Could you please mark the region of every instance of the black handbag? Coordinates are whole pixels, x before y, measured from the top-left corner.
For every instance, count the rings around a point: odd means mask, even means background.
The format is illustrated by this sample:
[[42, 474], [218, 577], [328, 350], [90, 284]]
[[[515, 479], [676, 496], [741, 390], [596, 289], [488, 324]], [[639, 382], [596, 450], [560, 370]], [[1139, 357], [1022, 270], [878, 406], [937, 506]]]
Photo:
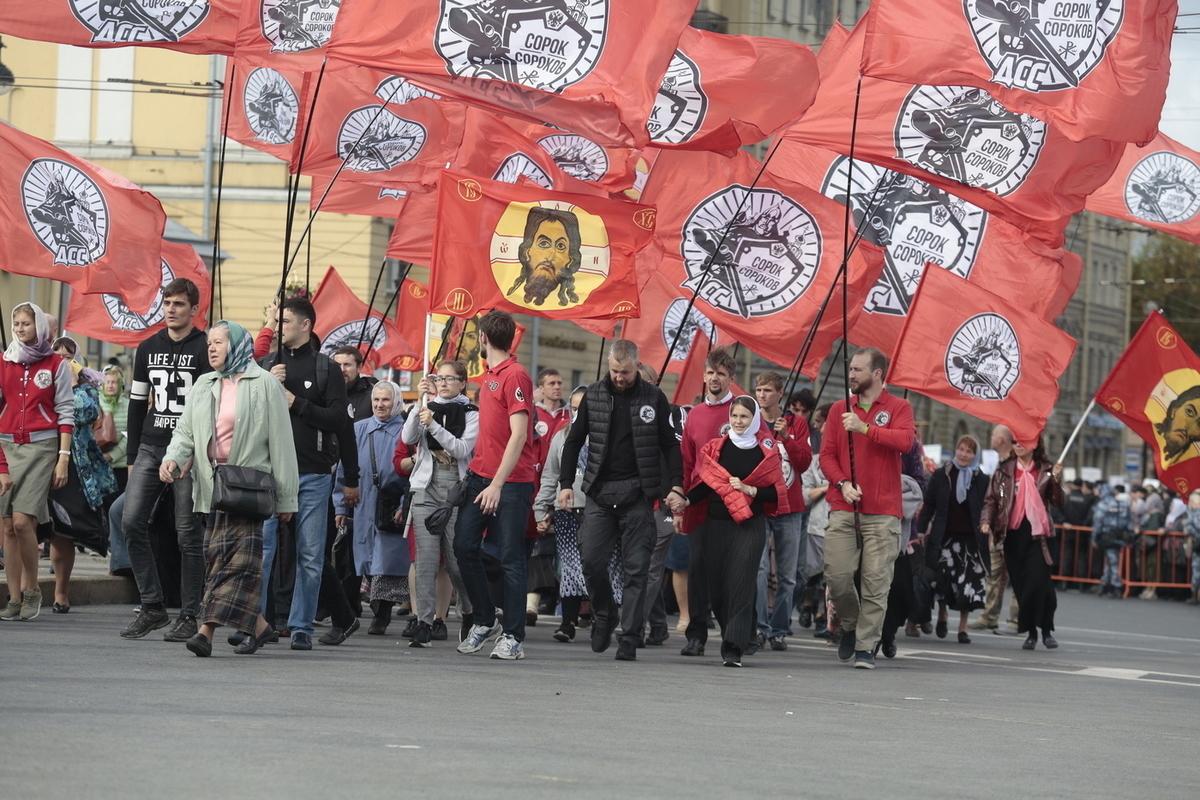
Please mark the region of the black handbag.
[[376, 490], [376, 499], [374, 524], [378, 531], [388, 533], [404, 533], [404, 521], [398, 522], [395, 519], [397, 512], [403, 509], [406, 492], [401, 488], [397, 487], [381, 488], [377, 460], [374, 445], [374, 431], [369, 436], [368, 444], [371, 458], [372, 476], [373, 484]]
[[[222, 512], [232, 516], [258, 521], [266, 520], [274, 515], [276, 503], [276, 482], [270, 473], [248, 467], [229, 464], [220, 465], [213, 462], [214, 475], [211, 506], [213, 511]], [[212, 407], [212, 431], [215, 440], [217, 427], [217, 404]]]
[[272, 474], [248, 467], [226, 464], [214, 466], [212, 509], [229, 515], [257, 521], [269, 519], [275, 512], [276, 500], [275, 496], [276, 484]]

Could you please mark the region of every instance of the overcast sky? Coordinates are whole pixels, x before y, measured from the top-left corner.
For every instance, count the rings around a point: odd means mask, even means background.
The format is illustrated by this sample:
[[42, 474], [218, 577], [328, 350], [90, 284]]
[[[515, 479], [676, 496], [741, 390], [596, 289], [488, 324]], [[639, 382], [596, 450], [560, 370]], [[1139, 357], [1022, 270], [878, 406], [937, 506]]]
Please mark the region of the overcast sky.
[[[1200, 0], [1180, 0], [1179, 7], [1180, 16], [1175, 26], [1182, 29], [1195, 28], [1194, 32], [1178, 32], [1173, 36], [1172, 51], [1172, 69], [1166, 103], [1159, 129], [1168, 136], [1195, 150], [1200, 150]], [[1198, 16], [1181, 16], [1188, 13]]]

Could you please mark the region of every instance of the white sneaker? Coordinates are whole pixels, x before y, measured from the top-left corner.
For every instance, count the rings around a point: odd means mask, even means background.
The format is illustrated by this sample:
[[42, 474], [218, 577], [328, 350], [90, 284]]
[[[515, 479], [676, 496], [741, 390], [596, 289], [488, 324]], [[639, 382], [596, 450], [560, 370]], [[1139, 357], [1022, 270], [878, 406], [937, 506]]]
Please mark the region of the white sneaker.
[[492, 659], [515, 660], [519, 660], [524, 658], [524, 653], [521, 643], [515, 639], [515, 637], [508, 633], [501, 635], [490, 656]]
[[475, 653], [482, 649], [487, 642], [501, 633], [503, 628], [498, 619], [491, 627], [480, 625], [473, 625], [466, 638], [457, 647], [458, 652], [465, 654]]

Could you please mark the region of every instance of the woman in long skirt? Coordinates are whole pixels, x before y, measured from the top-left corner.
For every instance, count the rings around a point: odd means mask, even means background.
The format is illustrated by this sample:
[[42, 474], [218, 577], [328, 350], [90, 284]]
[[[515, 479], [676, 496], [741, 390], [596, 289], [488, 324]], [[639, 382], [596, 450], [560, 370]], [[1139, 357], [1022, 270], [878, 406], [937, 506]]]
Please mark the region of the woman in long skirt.
[[275, 483], [275, 512], [281, 521], [288, 521], [297, 509], [298, 469], [287, 404], [281, 383], [253, 361], [253, 339], [239, 324], [222, 320], [208, 330], [208, 359], [214, 371], [197, 379], [160, 467], [159, 478], [171, 484], [190, 463], [193, 474], [194, 512], [208, 515], [204, 541], [206, 576], [197, 634], [186, 641], [187, 649], [199, 657], [210, 657], [215, 628], [226, 625], [248, 635], [235, 647], [238, 654], [253, 654], [275, 633], [260, 612], [261, 602], [263, 547], [263, 522], [212, 507], [215, 467], [229, 464], [270, 473]]
[[781, 452], [774, 439], [763, 430], [760, 411], [755, 400], [745, 395], [735, 398], [730, 405], [730, 432], [701, 447], [696, 483], [688, 489], [684, 527], [692, 531], [690, 546], [703, 548], [704, 579], [714, 613], [722, 631], [721, 655], [725, 666], [742, 667], [742, 657], [755, 633], [755, 603], [758, 567], [766, 540], [766, 516], [787, 512], [787, 489], [783, 476]]
[[1061, 464], [1050, 465], [1040, 437], [1036, 448], [1031, 451], [1019, 443], [1014, 444], [1014, 457], [1002, 463], [991, 478], [981, 517], [981, 530], [998, 538], [1002, 543], [1009, 576], [1019, 603], [1018, 632], [1028, 634], [1022, 649], [1035, 650], [1040, 628], [1044, 645], [1051, 650], [1059, 645], [1052, 634], [1057, 601], [1052, 581], [1052, 542], [1054, 530], [1050, 520], [1049, 506], [1063, 506], [1063, 494], [1060, 482]]

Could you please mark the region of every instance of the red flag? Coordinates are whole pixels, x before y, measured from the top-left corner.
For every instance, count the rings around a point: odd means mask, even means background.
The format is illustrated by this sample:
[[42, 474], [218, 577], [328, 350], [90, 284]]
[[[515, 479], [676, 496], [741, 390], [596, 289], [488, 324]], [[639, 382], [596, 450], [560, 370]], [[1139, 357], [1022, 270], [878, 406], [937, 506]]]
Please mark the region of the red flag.
[[[417, 372], [423, 370], [419, 349], [424, 347], [427, 337], [429, 298], [428, 286], [410, 278], [405, 278], [401, 287], [397, 306], [395, 323], [405, 340], [418, 350], [416, 354], [403, 356], [393, 360], [392, 365], [395, 369], [410, 372]], [[432, 364], [427, 364], [425, 370], [432, 371]], [[430, 353], [424, 358], [428, 363]]]
[[397, 358], [417, 355], [396, 326], [356, 296], [332, 265], [327, 271], [312, 299], [317, 318], [314, 331], [321, 340], [321, 352], [330, 357], [338, 347], [347, 345], [360, 348], [366, 354], [367, 371], [373, 371], [380, 364], [390, 363]]
[[652, 144], [666, 148], [726, 151], [762, 141], [801, 116], [814, 100], [819, 82], [816, 59], [811, 48], [787, 40], [754, 36], [734, 36], [688, 28], [684, 30], [657, 94], [648, 124]]
[[1200, 360], [1159, 311], [1148, 316], [1096, 393], [1096, 402], [1111, 412], [1142, 438], [1154, 451], [1155, 466], [1159, 477], [1167, 486], [1185, 496], [1200, 486], [1200, 405]]
[[[698, 292], [697, 308], [724, 333], [780, 365], [792, 365], [840, 268], [843, 254], [844, 207], [809, 188], [766, 172], [759, 177], [759, 163], [742, 150], [730, 159], [714, 153], [663, 151], [656, 161], [643, 196], [645, 202], [659, 204], [658, 232], [668, 253], [661, 270], [668, 279], [689, 292]], [[863, 241], [850, 258], [849, 283], [864, 290], [878, 280], [883, 264], [882, 250]], [[825, 355], [841, 327], [840, 298], [822, 318], [821, 332], [811, 352]], [[865, 298], [860, 293], [850, 307], [857, 310]]]
[[[634, 151], [628, 148], [603, 146], [580, 134], [512, 120], [504, 124], [510, 126], [520, 136], [521, 140], [535, 146], [549, 156], [552, 164], [564, 173], [580, 182], [596, 184], [609, 192], [621, 192], [631, 187], [635, 181], [634, 166]], [[595, 188], [582, 188], [583, 193], [593, 192]], [[479, 144], [486, 149], [487, 143], [485, 139]], [[458, 169], [470, 172], [460, 165]], [[478, 112], [482, 115], [488, 112]]]
[[874, 0], [866, 17], [866, 45], [862, 61], [863, 75], [909, 83], [964, 85], [985, 90], [1011, 111], [1032, 115], [1049, 123], [1077, 142], [1095, 136], [1114, 141], [1144, 143], [1155, 137], [1166, 94], [1170, 65], [1170, 45], [1178, 0], [1105, 0], [1098, 2], [1029, 2], [1025, 0]]
[[[295, 148], [290, 169], [308, 175], [331, 177], [342, 168], [337, 180], [357, 181], [401, 189], [419, 189], [435, 185], [440, 171], [457, 153], [462, 134], [462, 109], [421, 95], [403, 104], [387, 103], [378, 95], [365, 90], [357, 83], [333, 73], [322, 76], [320, 92], [316, 91], [317, 76], [309, 75], [305, 95], [312, 108], [311, 115], [305, 113], [297, 139], [305, 145]], [[392, 89], [386, 89], [385, 98], [393, 95]]]
[[[693, 338], [697, 330], [702, 330], [711, 345], [723, 344], [723, 339], [716, 327], [694, 303], [689, 311], [688, 304], [691, 294], [659, 272], [655, 272], [641, 291], [642, 316], [635, 320], [627, 320], [622, 330], [622, 337], [633, 341], [639, 346], [640, 360], [661, 373], [681, 370], [691, 350]], [[674, 345], [671, 360], [667, 360], [668, 348]]]
[[276, 70], [268, 67], [248, 67], [237, 65], [232, 59], [227, 61], [225, 85], [228, 115], [227, 124], [224, 128], [228, 137], [245, 145], [270, 154], [284, 161], [291, 162], [301, 116], [306, 110], [301, 104], [304, 88], [305, 74], [301, 72]]
[[[439, 360], [458, 360], [466, 366], [469, 381], [476, 381], [486, 373], [488, 365], [478, 338], [478, 323], [481, 315], [465, 318], [456, 318], [438, 314], [432, 316], [432, 328], [435, 334], [430, 347], [430, 357]], [[512, 353], [516, 351], [527, 330], [523, 325], [517, 322], [511, 349]]]
[[1144, 147], [1126, 146], [1123, 156], [1115, 172], [1108, 182], [1087, 198], [1086, 208], [1093, 212], [1147, 226], [1195, 244], [1200, 244], [1200, 154], [1160, 133], [1156, 138]]
[[[863, 77], [854, 152], [855, 157], [915, 177], [977, 205], [1057, 248], [1064, 243], [1063, 231], [1071, 216], [1083, 208], [1085, 197], [1103, 184], [1115, 168], [1124, 145], [1099, 139], [1075, 143], [1054, 127], [1029, 115], [1011, 112], [981, 89], [968, 87], [913, 85]], [[787, 130], [783, 136], [843, 154], [849, 154], [864, 28], [861, 24], [853, 30], [842, 55], [823, 79], [816, 101], [802, 119]]]
[[332, 57], [401, 74], [433, 91], [532, 122], [544, 122], [585, 135], [603, 145], [642, 146], [648, 141], [646, 121], [672, 54], [697, 5], [696, 0], [648, 3], [642, 0], [539, 0], [519, 3], [472, 0], [413, 0], [389, 5], [385, 14], [377, 2], [346, 3], [328, 50]]
[[672, 396], [671, 403], [681, 406], [690, 406], [697, 395], [703, 395], [705, 391], [705, 362], [712, 345], [703, 327], [697, 327], [687, 350], [687, 354], [679, 371], [679, 378]]
[[[1067, 281], [1063, 263], [1080, 260], [1074, 253], [1053, 249], [968, 202], [910, 176], [856, 160], [851, 171], [848, 158], [794, 141], [781, 142], [767, 169], [807, 186], [818, 187], [824, 195], [844, 204], [849, 184], [853, 218], [862, 238], [885, 249], [885, 265], [881, 279], [870, 290], [851, 337], [857, 345], [879, 347], [889, 354], [893, 351], [913, 297], [928, 263], [938, 266], [1002, 296], [1021, 299], [1027, 309], [1050, 320], [1060, 315], [1078, 283], [1078, 270], [1073, 270], [1074, 281]], [[1064, 299], [1058, 291], [1066, 280], [1069, 291]]]
[[385, 253], [387, 257], [427, 266], [433, 262], [434, 233], [437, 217], [437, 192], [415, 192], [409, 194], [404, 200]]
[[[311, 72], [321, 69], [327, 46], [345, 0], [243, 0], [236, 32], [235, 56], [239, 65], [270, 67]], [[378, 4], [365, 0], [358, 3], [377, 13], [381, 12]]]
[[311, 178], [310, 210], [319, 210], [327, 212], [361, 215], [396, 219], [405, 207], [408, 191], [360, 182], [343, 180], [341, 175], [335, 182], [328, 177], [316, 175]]
[[1007, 425], [1019, 442], [1032, 449], [1059, 397], [1057, 381], [1069, 365], [1076, 346], [1075, 340], [1046, 320], [947, 271], [930, 269], [925, 275], [906, 320], [887, 379], [890, 384], [908, 388], [984, 420]]
[[835, 21], [831, 25], [817, 52], [816, 58], [819, 75], [824, 79], [840, 57], [850, 37], [850, 31], [839, 22]]
[[101, 2], [97, 0], [24, 0], [0, 4], [0, 32], [20, 38], [94, 48], [109, 48], [135, 45], [170, 49], [189, 53], [230, 55], [233, 51], [240, 0], [176, 0], [172, 2]]
[[157, 199], [122, 177], [5, 124], [0, 124], [0, 263], [5, 271], [62, 281], [87, 294], [118, 292], [135, 311], [145, 314], [153, 304], [161, 284], [160, 249], [166, 217]]
[[[137, 347], [143, 340], [165, 328], [162, 304], [163, 295], [160, 287], [157, 298], [147, 314], [139, 314], [131, 311], [120, 294], [90, 294], [72, 293], [63, 329], [115, 345]], [[192, 280], [198, 287], [200, 294], [199, 314], [194, 318], [195, 327], [203, 329], [210, 299], [211, 283], [209, 272], [202, 259], [191, 245], [163, 241], [161, 249], [161, 288], [176, 279], [184, 278]]]
[[533, 186], [512, 186], [495, 181], [479, 180], [447, 170], [440, 181], [431, 276], [432, 310], [467, 317], [489, 307], [559, 319], [635, 317], [639, 314], [635, 255], [649, 245], [654, 233], [655, 208], [591, 195], [559, 193]]

